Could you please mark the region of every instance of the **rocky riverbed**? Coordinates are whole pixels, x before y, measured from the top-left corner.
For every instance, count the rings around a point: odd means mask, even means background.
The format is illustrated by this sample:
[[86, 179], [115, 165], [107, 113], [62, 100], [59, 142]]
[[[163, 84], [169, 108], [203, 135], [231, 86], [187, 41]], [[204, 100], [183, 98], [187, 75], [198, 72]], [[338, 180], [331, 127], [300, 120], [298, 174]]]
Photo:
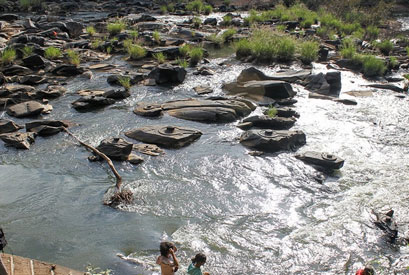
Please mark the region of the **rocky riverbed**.
[[[179, 248], [178, 255], [185, 269], [192, 254], [203, 250], [209, 257], [205, 268], [213, 274], [282, 274], [286, 272], [305, 274], [349, 274], [368, 261], [384, 272], [407, 272], [408, 246], [391, 245], [371, 222], [371, 209], [393, 208], [402, 237], [407, 229], [407, 170], [409, 103], [402, 76], [407, 68], [407, 58], [398, 44], [394, 49], [400, 66], [383, 77], [366, 79], [345, 60], [338, 58], [334, 41], [321, 41], [320, 63], [305, 65], [298, 61], [260, 65], [249, 59], [241, 61], [217, 48], [206, 36], [226, 30], [221, 21], [231, 11], [237, 33], [230, 39], [237, 40], [250, 34], [242, 19], [249, 13], [221, 5], [213, 14], [200, 16], [205, 24], [195, 28], [192, 15], [180, 12], [161, 16], [159, 6], [139, 1], [132, 3], [50, 3], [48, 14], [34, 10], [28, 13], [21, 13], [16, 2], [9, 2], [0, 16], [1, 48], [14, 48], [17, 58], [1, 67], [0, 105], [3, 111], [0, 123], [1, 161], [0, 223], [8, 233], [10, 247], [18, 254], [81, 269], [88, 263], [113, 270], [115, 274], [151, 274], [157, 272], [155, 264], [159, 240], [172, 239]], [[120, 204], [116, 210], [102, 205], [104, 193], [115, 181], [107, 165], [87, 151], [63, 132], [66, 128], [113, 159], [124, 181], [124, 186], [134, 193], [133, 204]], [[179, 50], [186, 44], [206, 46], [205, 57], [195, 64]], [[145, 49], [146, 57], [131, 59], [124, 43], [135, 38]], [[118, 17], [127, 24], [128, 28], [111, 37], [106, 27]], [[73, 63], [68, 52], [69, 48], [80, 56], [80, 64]], [[62, 50], [55, 58], [44, 53], [51, 47]], [[311, 158], [304, 163], [295, 156], [304, 153]], [[167, 58], [163, 65], [154, 55], [163, 53]], [[343, 167], [332, 165], [335, 160], [345, 160]], [[98, 31], [92, 35], [85, 30], [90, 25]], [[179, 61], [184, 58], [191, 66], [181, 66]]]

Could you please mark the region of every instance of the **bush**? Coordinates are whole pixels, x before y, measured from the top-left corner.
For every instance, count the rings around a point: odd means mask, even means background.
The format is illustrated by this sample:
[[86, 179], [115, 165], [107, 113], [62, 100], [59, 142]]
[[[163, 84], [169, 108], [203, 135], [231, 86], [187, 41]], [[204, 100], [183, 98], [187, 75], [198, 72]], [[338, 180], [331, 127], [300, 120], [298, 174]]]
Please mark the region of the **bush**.
[[174, 12], [175, 10], [175, 5], [173, 3], [169, 3], [167, 6], [167, 10], [170, 12]]
[[130, 30], [132, 31], [129, 31], [129, 34], [133, 40], [134, 41], [138, 38], [139, 34], [138, 31], [134, 30]]
[[126, 24], [125, 23], [121, 21], [116, 21], [118, 22], [110, 23], [107, 26], [107, 31], [109, 32], [110, 36], [114, 36], [122, 32], [126, 28]]
[[241, 39], [235, 44], [236, 56], [239, 58], [250, 56], [252, 55], [251, 45], [248, 39]]
[[146, 56], [146, 50], [142, 47], [136, 44], [132, 44], [127, 47], [127, 51], [131, 60], [135, 60], [140, 59]]
[[358, 31], [362, 29], [359, 23], [347, 23], [342, 25], [341, 26], [341, 32], [345, 35], [349, 35], [356, 31]]
[[356, 47], [354, 41], [350, 39], [345, 39], [342, 41], [341, 52], [341, 56], [344, 58], [348, 59], [352, 59], [356, 53]]
[[79, 66], [80, 64], [80, 57], [78, 53], [73, 50], [67, 50], [66, 54], [67, 54], [69, 61], [69, 63], [74, 65]]
[[20, 0], [19, 2], [22, 9], [27, 11], [31, 8], [41, 8], [42, 6], [42, 0]]
[[231, 25], [232, 21], [232, 17], [228, 15], [225, 15], [223, 18], [222, 25], [227, 26]]
[[367, 39], [371, 41], [377, 39], [379, 34], [379, 29], [375, 26], [368, 26], [365, 31], [365, 39]]
[[203, 49], [199, 47], [192, 47], [189, 52], [190, 61], [189, 59], [190, 66], [196, 66], [199, 62], [199, 61], [203, 59], [204, 53]]
[[189, 11], [195, 11], [199, 13], [201, 13], [201, 12], [204, 8], [204, 6], [201, 0], [195, 0], [191, 2], [190, 2], [186, 5], [186, 9]]
[[160, 7], [161, 14], [167, 14], [168, 13], [168, 9], [166, 5], [164, 5]]
[[199, 28], [202, 23], [202, 20], [198, 17], [194, 17], [192, 20], [193, 25], [195, 28]]
[[7, 49], [4, 49], [1, 55], [1, 60], [3, 65], [11, 64], [16, 58], [16, 51], [14, 49], [10, 48], [5, 48]]
[[32, 49], [34, 48], [30, 46], [26, 46], [22, 49], [23, 57], [24, 58], [25, 58], [31, 55], [32, 55], [34, 49]]
[[160, 34], [158, 31], [154, 31], [152, 34], [152, 36], [155, 42], [159, 44], [161, 39]]
[[204, 8], [204, 13], [207, 15], [209, 15], [211, 12], [212, 14], [213, 8], [211, 5], [205, 5]]
[[61, 55], [61, 50], [57, 48], [53, 47], [49, 47], [45, 50], [44, 55], [44, 57], [51, 60], [58, 59]]
[[222, 36], [220, 35], [214, 34], [212, 34], [208, 36], [207, 35], [206, 39], [213, 42], [214, 43], [220, 46], [221, 45], [224, 43], [224, 40]]
[[94, 27], [93, 26], [89, 26], [86, 28], [86, 32], [91, 36], [94, 36], [96, 33], [96, 31]]
[[363, 74], [368, 77], [375, 76], [381, 76], [385, 73], [386, 69], [386, 66], [383, 60], [381, 60], [371, 55], [366, 55], [368, 56], [364, 56], [362, 65], [363, 67]]
[[400, 64], [399, 63], [399, 62], [396, 57], [390, 57], [388, 65], [388, 68], [393, 69], [398, 69]]
[[223, 32], [221, 36], [224, 43], [231, 39], [237, 32], [235, 29], [227, 29], [227, 30]]
[[187, 68], [188, 64], [189, 63], [185, 60], [187, 59], [179, 59], [179, 58], [176, 60], [178, 65], [184, 68]]
[[377, 44], [377, 46], [383, 55], [384, 53], [387, 57], [393, 48], [393, 43], [389, 40], [385, 40]]
[[302, 28], [310, 28], [312, 24], [313, 26], [314, 22], [314, 19], [310, 18], [306, 18], [308, 19], [304, 19], [301, 23], [302, 24], [300, 24]]
[[161, 64], [165, 62], [166, 60], [166, 55], [161, 52], [157, 53], [154, 53], [153, 56], [158, 62], [159, 63]]
[[94, 40], [92, 41], [90, 46], [92, 49], [96, 49], [100, 47], [102, 45], [102, 41], [99, 39]]
[[187, 57], [191, 49], [191, 46], [188, 44], [186, 44], [180, 47], [179, 48], [179, 53], [182, 55], [180, 56]]
[[318, 58], [319, 45], [317, 42], [309, 41], [305, 41], [307, 42], [303, 42], [300, 47], [300, 57], [301, 61], [305, 64], [309, 64], [314, 61]]
[[271, 105], [270, 105], [268, 109], [266, 110], [264, 114], [271, 118], [275, 117], [277, 115], [278, 111], [276, 108]]
[[122, 76], [118, 78], [119, 84], [125, 88], [127, 90], [129, 90], [131, 86], [130, 77], [124, 76]]
[[277, 45], [277, 50], [276, 54], [279, 61], [289, 61], [293, 59], [295, 53], [296, 47], [296, 45], [295, 40], [289, 37], [284, 37], [280, 39], [279, 38]]

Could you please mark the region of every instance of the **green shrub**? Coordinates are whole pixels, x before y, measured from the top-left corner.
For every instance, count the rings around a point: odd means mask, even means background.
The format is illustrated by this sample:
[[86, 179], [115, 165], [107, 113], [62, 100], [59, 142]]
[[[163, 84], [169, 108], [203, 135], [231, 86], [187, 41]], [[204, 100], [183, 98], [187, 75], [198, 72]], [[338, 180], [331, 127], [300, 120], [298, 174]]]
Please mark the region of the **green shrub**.
[[211, 5], [205, 5], [204, 8], [204, 13], [207, 15], [209, 15], [211, 12], [212, 14], [213, 8]]
[[359, 23], [345, 23], [341, 25], [341, 32], [345, 35], [349, 35], [358, 30], [362, 29]]
[[221, 45], [224, 43], [224, 40], [222, 36], [220, 35], [214, 34], [212, 34], [208, 36], [207, 35], [206, 39], [213, 42], [214, 43], [220, 46]]
[[284, 25], [277, 25], [276, 28], [277, 31], [281, 32], [285, 32], [286, 28], [286, 26]]
[[130, 30], [132, 31], [129, 31], [129, 34], [133, 40], [134, 42], [139, 36], [139, 35], [138, 31], [134, 30]]
[[11, 64], [16, 58], [16, 51], [14, 49], [10, 48], [5, 48], [7, 49], [4, 49], [1, 55], [1, 60], [3, 65]]
[[78, 53], [73, 50], [67, 50], [66, 53], [68, 57], [69, 61], [69, 63], [74, 65], [79, 66], [80, 64], [80, 57]]
[[310, 28], [312, 24], [313, 26], [314, 22], [314, 19], [310, 18], [307, 18], [303, 20], [300, 25], [301, 25], [302, 28]]
[[187, 57], [191, 49], [191, 45], [187, 44], [184, 45], [180, 47], [179, 48], [179, 53], [182, 55], [180, 56]]
[[225, 26], [227, 26], [231, 25], [232, 21], [232, 17], [228, 15], [225, 15], [223, 18], [222, 24]]
[[342, 42], [341, 51], [340, 51], [342, 57], [348, 59], [352, 59], [355, 54], [356, 54], [356, 47], [354, 41], [350, 39], [344, 39]]
[[129, 90], [131, 86], [130, 77], [124, 76], [122, 76], [118, 78], [119, 84], [125, 88], [127, 90]]
[[161, 13], [163, 14], [167, 14], [168, 13], [168, 9], [166, 5], [162, 5], [160, 8]]
[[199, 13], [201, 13], [201, 12], [204, 8], [204, 6], [201, 0], [195, 0], [191, 2], [190, 2], [186, 5], [186, 9], [189, 11], [195, 11]]
[[375, 26], [368, 26], [365, 31], [365, 39], [367, 39], [371, 41], [377, 39], [379, 34], [379, 29]]
[[231, 39], [237, 32], [237, 30], [233, 29], [228, 29], [224, 31], [221, 36], [222, 36], [223, 41], [224, 43]]
[[305, 41], [307, 42], [303, 42], [300, 47], [300, 57], [301, 61], [305, 64], [309, 64], [314, 61], [318, 58], [319, 45], [317, 42], [311, 41]]
[[381, 76], [385, 73], [386, 69], [386, 66], [383, 60], [381, 60], [371, 55], [366, 55], [368, 56], [364, 56], [362, 65], [363, 67], [363, 74], [368, 77], [375, 76]]
[[44, 53], [44, 57], [51, 60], [58, 59], [60, 56], [61, 58], [61, 50], [57, 48], [53, 47], [48, 47], [45, 51]]
[[22, 49], [23, 57], [24, 58], [25, 58], [31, 55], [32, 55], [34, 49], [32, 49], [34, 48], [30, 46], [26, 46]]
[[279, 38], [277, 45], [277, 50], [276, 55], [277, 53], [277, 59], [280, 61], [289, 61], [293, 59], [295, 52], [296, 48], [296, 44], [294, 40], [290, 37], [284, 37], [280, 39]]
[[202, 20], [198, 17], [194, 17], [192, 20], [193, 25], [195, 28], [199, 28], [202, 23]]
[[94, 36], [96, 33], [96, 31], [94, 27], [93, 26], [89, 26], [86, 28], [86, 32], [91, 36]]
[[389, 60], [388, 67], [391, 69], [395, 69], [399, 68], [399, 64], [400, 65], [398, 60], [397, 59], [397, 58], [392, 56], [392, 58], [391, 56]]
[[252, 55], [251, 45], [249, 40], [247, 39], [242, 39], [235, 43], [235, 46], [236, 56], [239, 58], [250, 56]]
[[106, 49], [106, 53], [109, 54], [112, 52], [112, 47], [110, 46], [109, 45]]
[[389, 40], [385, 40], [375, 45], [378, 47], [382, 54], [387, 55], [385, 56], [389, 55], [389, 54], [393, 48], [393, 43]]
[[38, 8], [42, 7], [43, 2], [41, 1], [43, 0], [20, 0], [19, 2], [22, 9], [27, 11], [31, 8]]
[[189, 59], [190, 66], [196, 66], [199, 62], [199, 61], [203, 59], [204, 53], [203, 49], [199, 47], [192, 47], [189, 52], [188, 54], [190, 58], [190, 61]]
[[92, 49], [96, 49], [100, 47], [102, 44], [102, 40], [98, 39], [96, 39], [92, 41], [90, 46]]
[[160, 34], [158, 31], [154, 31], [152, 34], [152, 36], [155, 42], [159, 44], [161, 39]]
[[320, 18], [321, 24], [322, 26], [326, 26], [333, 29], [338, 30], [340, 30], [342, 25], [343, 25], [341, 21], [333, 15], [329, 13], [327, 13]]
[[159, 63], [161, 64], [165, 62], [166, 60], [166, 55], [161, 52], [157, 53], [154, 53], [153, 56], [158, 62]]
[[188, 63], [186, 59], [179, 59], [179, 58], [176, 60], [178, 65], [184, 68], [187, 68], [188, 67]]
[[265, 111], [265, 115], [266, 115], [271, 118], [275, 117], [277, 115], [278, 111], [276, 108], [271, 105], [270, 105], [268, 109]]
[[118, 22], [110, 23], [107, 26], [107, 31], [109, 32], [110, 36], [114, 36], [122, 32], [126, 28], [126, 24], [125, 23], [121, 21], [116, 21]]
[[173, 3], [169, 3], [167, 6], [167, 10], [170, 12], [174, 12], [175, 10], [175, 5]]
[[146, 56], [146, 50], [142, 47], [136, 44], [132, 44], [127, 47], [127, 51], [131, 60], [137, 60], [142, 58]]

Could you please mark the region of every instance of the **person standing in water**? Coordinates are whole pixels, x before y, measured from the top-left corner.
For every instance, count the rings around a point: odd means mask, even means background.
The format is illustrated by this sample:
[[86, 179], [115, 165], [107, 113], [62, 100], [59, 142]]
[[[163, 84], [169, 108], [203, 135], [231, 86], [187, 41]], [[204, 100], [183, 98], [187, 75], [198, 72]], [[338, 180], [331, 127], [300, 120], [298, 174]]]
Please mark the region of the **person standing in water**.
[[201, 266], [206, 263], [206, 257], [203, 253], [199, 253], [193, 258], [192, 259], [192, 263], [189, 265], [188, 270], [188, 274], [191, 275], [211, 275], [207, 272], [202, 273], [201, 268]]
[[164, 275], [174, 275], [176, 271], [177, 271], [179, 267], [179, 263], [175, 255], [175, 253], [177, 250], [176, 246], [173, 243], [169, 242], [161, 242], [160, 245], [160, 252], [161, 254], [157, 259], [156, 263], [161, 266], [161, 274]]
[[373, 267], [369, 265], [368, 264], [365, 268], [361, 269], [359, 269], [356, 273], [356, 275], [375, 275], [375, 271]]

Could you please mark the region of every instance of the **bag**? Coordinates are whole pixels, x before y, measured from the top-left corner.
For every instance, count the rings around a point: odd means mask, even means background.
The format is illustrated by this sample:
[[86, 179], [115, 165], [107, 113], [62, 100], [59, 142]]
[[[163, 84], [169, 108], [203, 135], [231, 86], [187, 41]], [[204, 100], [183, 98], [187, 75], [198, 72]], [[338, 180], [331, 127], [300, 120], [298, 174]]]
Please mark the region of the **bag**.
[[2, 252], [4, 248], [7, 244], [7, 242], [5, 238], [5, 235], [2, 228], [0, 228], [0, 249]]

